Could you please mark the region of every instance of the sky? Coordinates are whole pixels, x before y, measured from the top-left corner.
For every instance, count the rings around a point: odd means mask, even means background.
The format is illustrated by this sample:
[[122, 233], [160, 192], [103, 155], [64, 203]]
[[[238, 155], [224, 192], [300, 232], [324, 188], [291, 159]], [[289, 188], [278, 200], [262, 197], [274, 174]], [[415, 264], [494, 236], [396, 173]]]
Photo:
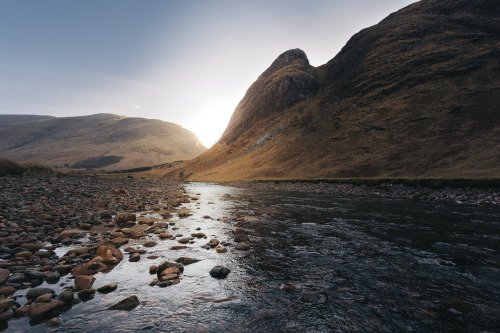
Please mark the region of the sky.
[[305, 51], [312, 66], [320, 66], [333, 58], [353, 35], [362, 29], [374, 25], [390, 14], [416, 1], [414, 0], [249, 0], [183, 0], [0, 0], [0, 114], [33, 114], [63, 117], [107, 113], [164, 120], [178, 124], [195, 133], [205, 146], [210, 147], [221, 137], [236, 106], [252, 83], [283, 52], [297, 47]]

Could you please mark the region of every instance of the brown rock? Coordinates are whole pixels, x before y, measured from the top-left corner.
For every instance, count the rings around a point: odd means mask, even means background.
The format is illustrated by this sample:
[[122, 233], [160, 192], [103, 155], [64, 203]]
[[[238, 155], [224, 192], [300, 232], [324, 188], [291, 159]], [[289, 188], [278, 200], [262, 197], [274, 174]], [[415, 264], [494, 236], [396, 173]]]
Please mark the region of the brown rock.
[[249, 250], [250, 248], [250, 243], [248, 242], [241, 242], [235, 245], [235, 249], [240, 250]]
[[149, 273], [152, 274], [156, 274], [158, 269], [158, 266], [154, 265], [153, 265], [149, 267]]
[[110, 238], [116, 238], [120, 237], [124, 238], [127, 236], [122, 232], [114, 232], [110, 234]]
[[52, 270], [55, 271], [59, 272], [62, 275], [69, 273], [71, 271], [72, 267], [71, 265], [56, 265], [58, 266], [54, 266]]
[[92, 275], [77, 275], [74, 282], [76, 287], [80, 290], [90, 289], [96, 278]]
[[6, 269], [0, 268], [0, 285], [3, 285], [8, 279], [10, 275], [10, 271]]
[[15, 317], [22, 317], [26, 316], [29, 312], [31, 307], [31, 305], [25, 305], [20, 307], [15, 310]]
[[161, 233], [158, 235], [160, 239], [166, 239], [173, 238], [173, 235], [166, 233]]
[[178, 250], [185, 249], [188, 247], [186, 246], [174, 246], [169, 249], [174, 250]]
[[197, 238], [203, 238], [207, 236], [203, 233], [192, 233], [191, 236]]
[[124, 213], [116, 216], [115, 215], [114, 221], [118, 224], [126, 224], [126, 222], [131, 221], [136, 221], [136, 214]]
[[79, 291], [78, 293], [78, 297], [83, 300], [87, 300], [91, 298], [95, 295], [96, 290], [92, 288], [91, 289], [87, 289]]
[[181, 270], [179, 268], [175, 267], [169, 267], [165, 269], [160, 273], [160, 276], [162, 276], [170, 274], [175, 274], [177, 275], [181, 274]]
[[103, 259], [103, 263], [108, 264], [116, 264], [123, 260], [123, 256], [122, 252], [118, 249], [116, 247], [114, 244], [107, 244], [109, 245], [104, 245], [100, 246], [97, 250], [96, 255], [97, 256], [101, 257]]
[[40, 303], [32, 305], [29, 310], [28, 314], [31, 319], [31, 320], [35, 321], [44, 319], [50, 316], [50, 313], [55, 310], [61, 307], [65, 304], [63, 301], [54, 301], [56, 302], [46, 303]]
[[166, 275], [162, 275], [160, 278], [161, 281], [175, 280], [179, 278], [179, 275], [177, 274], [164, 274]]
[[128, 243], [129, 239], [128, 238], [118, 237], [116, 238], [114, 238], [110, 240], [112, 243], [118, 246]]
[[93, 262], [90, 262], [79, 265], [72, 270], [72, 274], [75, 275], [94, 275], [101, 271], [106, 269], [107, 267], [106, 265], [102, 263]]
[[189, 243], [189, 238], [182, 238], [177, 241], [182, 244], [186, 244]]
[[137, 253], [140, 254], [144, 254], [148, 252], [144, 249], [132, 249], [128, 252], [131, 254]]
[[224, 247], [218, 246], [215, 248], [217, 253], [223, 253], [227, 252], [227, 249]]
[[153, 247], [157, 245], [157, 243], [153, 241], [149, 241], [145, 243], [144, 242], [143, 246], [148, 247]]
[[129, 258], [129, 262], [137, 262], [139, 261], [141, 257], [140, 253], [133, 253]]
[[14, 287], [10, 286], [6, 286], [0, 289], [0, 295], [6, 297], [14, 294], [16, 290]]
[[49, 293], [45, 294], [38, 296], [35, 300], [36, 303], [45, 303], [49, 302], [53, 297], [53, 295], [52, 293]]

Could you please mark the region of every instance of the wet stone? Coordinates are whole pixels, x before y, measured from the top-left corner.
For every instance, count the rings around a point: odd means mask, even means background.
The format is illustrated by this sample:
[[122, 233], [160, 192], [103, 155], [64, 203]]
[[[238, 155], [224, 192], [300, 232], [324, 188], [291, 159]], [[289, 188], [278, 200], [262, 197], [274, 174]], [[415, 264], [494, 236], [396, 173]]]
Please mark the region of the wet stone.
[[210, 274], [213, 278], [222, 279], [226, 278], [230, 272], [230, 269], [226, 267], [222, 266], [215, 266], [215, 267], [211, 269]]
[[132, 295], [128, 297], [108, 308], [106, 309], [109, 310], [117, 310], [130, 311], [132, 310], [140, 304], [140, 302], [137, 296], [136, 295]]
[[116, 282], [112, 282], [112, 283], [107, 284], [100, 287], [96, 290], [100, 293], [109, 293], [115, 291], [117, 288], [117, 284]]

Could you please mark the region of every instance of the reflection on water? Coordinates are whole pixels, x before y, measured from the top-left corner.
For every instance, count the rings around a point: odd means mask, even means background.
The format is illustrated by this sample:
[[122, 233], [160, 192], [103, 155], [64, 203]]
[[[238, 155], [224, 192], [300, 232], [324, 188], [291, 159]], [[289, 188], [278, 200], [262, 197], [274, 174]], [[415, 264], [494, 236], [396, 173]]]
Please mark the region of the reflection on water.
[[[54, 331], [67, 332], [109, 331], [120, 332], [148, 331], [153, 332], [228, 332], [255, 331], [259, 332], [400, 331], [447, 331], [451, 332], [498, 331], [500, 314], [500, 208], [372, 198], [338, 197], [328, 195], [287, 193], [265, 193], [201, 183], [187, 184], [189, 194], [200, 199], [183, 205], [193, 214], [186, 218], [172, 218], [169, 233], [188, 236], [195, 232], [204, 232], [209, 239], [198, 239], [186, 249], [174, 251], [169, 247], [180, 244], [173, 240], [161, 241], [154, 235], [149, 237], [159, 243], [133, 264], [126, 258], [109, 273], [96, 275], [95, 288], [110, 282], [117, 282], [119, 287], [116, 291], [77, 305], [61, 315], [64, 324]], [[182, 256], [203, 259], [197, 263], [186, 266], [180, 284], [165, 288], [150, 287], [149, 283], [155, 276], [149, 274], [149, 266], [165, 260], [173, 261]], [[211, 238], [233, 242], [235, 227], [243, 227], [249, 232], [252, 247], [250, 251], [231, 250], [222, 254], [201, 247]], [[99, 311], [132, 294], [139, 296], [141, 305], [131, 311]], [[47, 331], [46, 325], [27, 326], [25, 319], [9, 321], [9, 331]], [[223, 265], [231, 269], [229, 276], [222, 280], [213, 279], [208, 273], [214, 265]], [[266, 211], [275, 215], [258, 215], [259, 222], [236, 221], [236, 217], [252, 215]], [[126, 245], [141, 248], [145, 240], [138, 240]], [[154, 254], [158, 259], [146, 259]]]

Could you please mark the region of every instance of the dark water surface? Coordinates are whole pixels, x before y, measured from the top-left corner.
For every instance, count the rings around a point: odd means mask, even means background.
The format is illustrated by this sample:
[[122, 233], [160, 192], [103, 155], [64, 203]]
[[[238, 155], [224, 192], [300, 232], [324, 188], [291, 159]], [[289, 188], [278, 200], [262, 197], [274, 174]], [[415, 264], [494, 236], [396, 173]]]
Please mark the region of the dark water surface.
[[[210, 238], [233, 242], [235, 227], [243, 227], [248, 231], [252, 246], [250, 251], [231, 250], [222, 254], [202, 248], [208, 239], [195, 240], [188, 249], [173, 251], [168, 248], [179, 243], [173, 240], [161, 241], [136, 263], [128, 262], [127, 257], [109, 273], [96, 274], [95, 288], [113, 281], [118, 282], [118, 290], [106, 295], [96, 294], [94, 299], [77, 305], [61, 315], [63, 323], [55, 332], [351, 332], [500, 332], [500, 208], [496, 206], [475, 206], [418, 201], [275, 192], [266, 193], [202, 183], [187, 184], [188, 194], [200, 198], [182, 206], [191, 210], [192, 215], [186, 218], [173, 217], [177, 230], [167, 230], [173, 234], [191, 235], [198, 228]], [[173, 261], [182, 256], [197, 258], [200, 262], [186, 266], [180, 284], [165, 288], [150, 287], [149, 283], [155, 276], [149, 274], [149, 267], [165, 260]], [[100, 311], [131, 294], [137, 295], [142, 304], [131, 311]], [[8, 332], [44, 332], [50, 329], [44, 323], [31, 327], [25, 318], [9, 321]], [[213, 279], [208, 273], [214, 265], [223, 265], [231, 269], [229, 276], [222, 280]], [[264, 209], [283, 211], [275, 215], [256, 215], [261, 222], [235, 222], [237, 216], [252, 216]], [[133, 240], [128, 245], [140, 248], [144, 240]], [[59, 284], [73, 285], [73, 280], [64, 277]], [[151, 255], [159, 255], [159, 259], [146, 259]], [[69, 248], [57, 250], [62, 256]], [[58, 285], [54, 288], [59, 292], [64, 286]], [[213, 219], [203, 219], [207, 214]], [[216, 221], [225, 217], [230, 220]]]

